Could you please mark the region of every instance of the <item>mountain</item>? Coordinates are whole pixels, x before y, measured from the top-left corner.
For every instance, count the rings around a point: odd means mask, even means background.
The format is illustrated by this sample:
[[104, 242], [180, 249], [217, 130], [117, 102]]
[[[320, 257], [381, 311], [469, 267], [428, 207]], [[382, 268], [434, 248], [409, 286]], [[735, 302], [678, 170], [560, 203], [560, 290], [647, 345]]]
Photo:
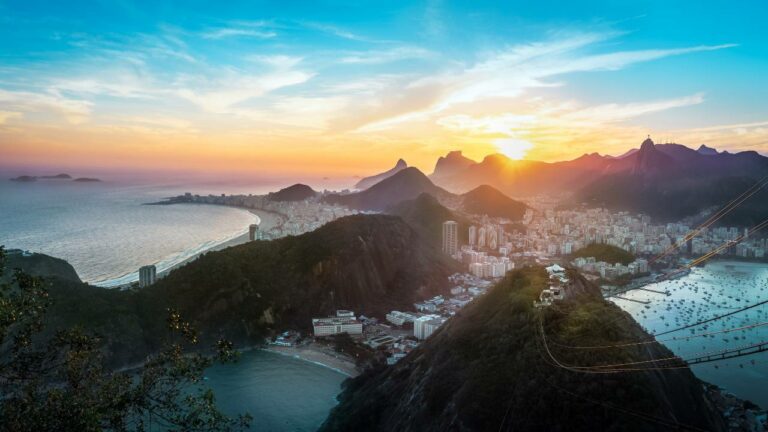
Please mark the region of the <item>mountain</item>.
[[516, 221], [521, 220], [528, 206], [521, 202], [511, 199], [493, 187], [486, 185], [482, 185], [462, 195], [462, 210], [468, 213], [477, 214], [484, 214], [494, 217], [502, 217]]
[[447, 221], [452, 220], [459, 223], [459, 236], [460, 242], [464, 243], [468, 242], [468, 229], [470, 222], [466, 219], [440, 204], [438, 200], [428, 193], [422, 193], [417, 198], [400, 202], [393, 206], [387, 209], [387, 213], [401, 217], [407, 223], [418, 232], [420, 236], [439, 249], [442, 245], [442, 224]]
[[296, 201], [302, 201], [317, 195], [317, 192], [315, 191], [309, 186], [302, 184], [294, 184], [294, 185], [284, 188], [276, 192], [272, 192], [268, 194], [268, 199], [281, 202]]
[[414, 199], [423, 193], [428, 193], [439, 199], [451, 195], [446, 191], [433, 184], [426, 175], [413, 166], [404, 169], [361, 192], [342, 195], [337, 193], [324, 196], [325, 201], [332, 204], [344, 205], [351, 208], [363, 210], [383, 211], [402, 201]]
[[535, 195], [542, 193], [562, 192], [585, 185], [598, 176], [601, 168], [609, 158], [594, 153], [583, 156], [572, 161], [549, 163], [535, 161], [513, 160], [501, 154], [495, 154], [487, 156], [479, 163], [475, 163], [457, 171], [450, 175], [443, 175], [434, 177], [436, 184], [453, 192], [460, 193], [466, 192], [482, 185], [490, 185], [504, 193], [514, 197]]
[[447, 178], [458, 173], [472, 165], [476, 164], [476, 162], [463, 156], [461, 151], [451, 151], [444, 157], [439, 157], [437, 161], [433, 173], [429, 176], [434, 182], [442, 178]]
[[[595, 206], [601, 206], [616, 210], [625, 210], [648, 214], [663, 221], [677, 220], [701, 214], [705, 210], [721, 207], [754, 185], [768, 174], [768, 159], [754, 152], [705, 154], [678, 144], [655, 144], [648, 138], [637, 152], [620, 160], [614, 160], [608, 163], [599, 177], [577, 190], [574, 196], [574, 202]], [[768, 192], [761, 190], [721, 220], [720, 224], [753, 225], [768, 216]]]
[[[641, 143], [640, 148], [631, 150], [618, 157], [586, 154], [574, 160], [550, 163], [512, 160], [502, 155], [489, 155], [482, 161], [457, 171], [452, 175], [433, 178], [438, 185], [454, 192], [465, 192], [484, 184], [489, 185], [512, 197], [527, 196], [539, 194], [572, 194], [571, 203], [644, 213], [662, 221], [679, 220], [688, 217], [699, 217], [703, 211], [714, 209], [725, 204], [765, 177], [768, 172], [768, 158], [753, 151], [736, 153], [720, 152], [705, 146], [695, 150], [679, 144], [656, 144], [649, 138]], [[761, 191], [733, 212], [721, 220], [722, 224], [748, 225], [757, 223], [768, 216], [768, 193]]]
[[706, 155], [716, 155], [720, 153], [715, 149], [702, 144], [697, 151], [699, 154]]
[[84, 177], [80, 177], [73, 180], [75, 182], [85, 182], [83, 183], [92, 182], [100, 182], [101, 180], [97, 178]]
[[52, 305], [46, 320], [48, 333], [78, 325], [101, 335], [105, 342], [104, 349], [111, 366], [125, 366], [139, 361], [162, 346], [168, 333], [164, 331], [166, 308], [175, 308], [198, 329], [204, 346], [223, 336], [242, 346], [261, 344], [264, 337], [285, 329], [311, 330], [311, 317], [325, 316], [339, 309], [350, 309], [359, 314], [382, 317], [392, 309], [410, 309], [414, 302], [443, 293], [449, 275], [456, 271], [456, 264], [419, 236], [417, 232], [398, 217], [387, 215], [358, 215], [339, 219], [309, 233], [268, 241], [256, 241], [206, 254], [194, 261], [173, 271], [150, 287], [128, 290], [104, 289], [56, 276], [49, 278]]
[[407, 163], [402, 159], [399, 159], [393, 168], [384, 172], [371, 176], [363, 178], [355, 185], [355, 189], [359, 190], [363, 190], [367, 189], [377, 183], [392, 176], [408, 167]]
[[722, 418], [705, 395], [704, 387], [687, 368], [602, 374], [579, 373], [556, 366], [547, 353], [548, 348], [557, 360], [565, 364], [584, 365], [623, 363], [672, 356], [671, 352], [659, 344], [589, 352], [568, 350], [553, 343], [568, 345], [589, 345], [641, 339], [649, 337], [630, 316], [602, 298], [599, 289], [574, 272], [569, 272], [574, 295], [557, 306], [539, 310], [532, 306], [533, 301], [548, 284], [548, 276], [542, 267], [528, 267], [511, 272], [487, 294], [466, 307], [439, 329], [420, 346], [395, 365], [372, 370], [346, 382], [338, 403], [321, 427], [320, 431], [543, 431], [652, 431], [674, 429], [726, 430]]

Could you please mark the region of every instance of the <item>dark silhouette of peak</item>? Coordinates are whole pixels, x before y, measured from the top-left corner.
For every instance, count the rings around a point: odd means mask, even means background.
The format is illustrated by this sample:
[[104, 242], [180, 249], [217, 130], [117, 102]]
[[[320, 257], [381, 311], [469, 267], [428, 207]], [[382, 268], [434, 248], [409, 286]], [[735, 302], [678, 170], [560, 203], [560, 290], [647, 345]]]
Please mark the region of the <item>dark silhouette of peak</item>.
[[471, 166], [476, 164], [476, 162], [464, 156], [460, 150], [450, 152], [444, 157], [438, 158], [433, 172], [430, 177], [434, 179], [450, 177], [466, 169]]
[[307, 185], [301, 184], [295, 184], [277, 192], [269, 193], [268, 198], [273, 201], [278, 201], [282, 202], [289, 201], [301, 201], [315, 196], [317, 192]]
[[371, 176], [363, 178], [355, 185], [355, 189], [361, 190], [365, 190], [374, 185], [385, 179], [390, 177], [408, 167], [407, 163], [401, 158], [396, 163], [394, 167], [384, 172]]
[[642, 142], [640, 149], [642, 151], [650, 151], [651, 149], [655, 149], [655, 145], [653, 141], [649, 136], [647, 139]]
[[433, 195], [438, 198], [452, 195], [443, 189], [433, 184], [430, 179], [414, 166], [399, 171], [393, 175], [360, 192], [343, 195], [334, 194], [326, 196], [325, 200], [330, 203], [338, 204], [362, 210], [369, 210], [382, 211], [402, 201], [412, 199], [425, 192]]
[[708, 155], [706, 156], [712, 155], [716, 155], [720, 153], [715, 149], [702, 144], [698, 149], [697, 152], [702, 155]]
[[468, 213], [507, 218], [513, 220], [521, 220], [528, 205], [510, 198], [491, 186], [487, 185], [482, 185], [462, 195], [462, 210]]

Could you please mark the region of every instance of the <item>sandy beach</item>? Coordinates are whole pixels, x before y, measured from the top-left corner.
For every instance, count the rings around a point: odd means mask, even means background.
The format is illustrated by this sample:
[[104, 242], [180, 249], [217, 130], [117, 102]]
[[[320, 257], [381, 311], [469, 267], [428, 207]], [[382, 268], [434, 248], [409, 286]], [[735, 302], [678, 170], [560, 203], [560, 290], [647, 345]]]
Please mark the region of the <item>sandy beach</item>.
[[314, 343], [308, 345], [293, 347], [286, 347], [270, 345], [263, 350], [296, 358], [307, 361], [327, 367], [350, 377], [354, 377], [360, 374], [355, 365], [355, 362], [350, 358], [344, 355], [337, 353], [330, 348]]
[[[168, 268], [168, 269], [158, 273], [158, 277], [164, 277], [173, 270], [189, 263], [195, 260], [202, 255], [208, 252], [223, 250], [224, 249], [249, 242], [249, 233], [245, 232], [239, 236], [218, 244], [186, 259]], [[259, 226], [262, 231], [268, 231], [275, 227], [283, 224], [285, 219], [283, 215], [263, 210], [241, 208], [257, 216], [260, 220]]]

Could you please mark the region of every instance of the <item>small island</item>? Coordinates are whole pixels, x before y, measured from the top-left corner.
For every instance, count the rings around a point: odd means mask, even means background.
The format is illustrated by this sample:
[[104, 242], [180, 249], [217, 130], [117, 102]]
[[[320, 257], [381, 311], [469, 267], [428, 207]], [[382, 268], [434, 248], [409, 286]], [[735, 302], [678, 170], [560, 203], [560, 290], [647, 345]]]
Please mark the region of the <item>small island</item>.
[[73, 179], [72, 176], [66, 173], [59, 173], [61, 174], [51, 175], [34, 176], [28, 175], [21, 175], [17, 177], [9, 179], [10, 181], [19, 182], [35, 182], [40, 179], [47, 180], [71, 180], [75, 182], [100, 182], [101, 180], [97, 178], [83, 177]]

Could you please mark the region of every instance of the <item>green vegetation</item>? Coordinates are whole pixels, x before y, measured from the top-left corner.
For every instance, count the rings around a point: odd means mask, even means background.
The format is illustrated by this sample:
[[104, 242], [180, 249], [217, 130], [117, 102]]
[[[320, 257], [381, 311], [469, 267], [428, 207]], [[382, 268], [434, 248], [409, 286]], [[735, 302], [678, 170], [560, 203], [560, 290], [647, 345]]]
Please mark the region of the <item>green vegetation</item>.
[[416, 301], [442, 292], [446, 278], [455, 271], [455, 263], [427, 244], [399, 217], [384, 215], [360, 215], [340, 219], [310, 233], [268, 241], [257, 241], [206, 254], [195, 261], [174, 271], [151, 287], [125, 291], [105, 289], [55, 277], [51, 278], [50, 295], [54, 302], [46, 319], [51, 338], [56, 330], [79, 326], [104, 336], [103, 350], [110, 367], [117, 367], [134, 364], [163, 348], [165, 330], [162, 319], [168, 307], [177, 310], [198, 329], [201, 345], [211, 345], [223, 336], [239, 345], [258, 345], [274, 332], [289, 329], [308, 331], [312, 317], [327, 315], [338, 309], [350, 309], [359, 314], [382, 316], [390, 310], [408, 308]]
[[556, 345], [588, 345], [640, 339], [648, 336], [625, 312], [602, 299], [598, 289], [573, 271], [575, 298], [542, 310], [535, 309], [531, 304], [548, 282], [548, 276], [542, 267], [528, 267], [511, 272], [487, 294], [461, 311], [414, 352], [394, 366], [373, 371], [346, 382], [340, 401], [322, 427], [321, 431], [385, 431], [408, 430], [431, 431], [456, 430], [479, 431], [494, 430], [644, 431], [659, 430], [658, 424], [611, 409], [593, 401], [600, 401], [629, 410], [710, 430], [722, 429], [720, 417], [704, 399], [702, 387], [688, 369], [600, 375], [576, 373], [554, 366], [545, 353], [539, 328], [541, 322], [553, 353], [563, 364], [592, 365], [670, 356], [671, 352], [659, 346], [600, 351], [572, 351]]
[[636, 259], [633, 254], [621, 248], [607, 244], [593, 243], [571, 254], [573, 258], [582, 257], [594, 257], [597, 261], [601, 261], [613, 264], [619, 263], [625, 265], [627, 265]]
[[[111, 372], [104, 366], [100, 335], [77, 327], [59, 330], [51, 337], [44, 337], [45, 316], [54, 300], [49, 297], [47, 281], [18, 270], [0, 285], [0, 387], [3, 396], [0, 400], [0, 431], [145, 431], [149, 430], [220, 431], [247, 428], [251, 417], [228, 418], [216, 409], [214, 393], [200, 385], [204, 370], [216, 360], [227, 362], [237, 358], [231, 343], [219, 338], [213, 349], [216, 354], [210, 357], [187, 351], [199, 343], [197, 332], [176, 311], [168, 310], [164, 348], [148, 357], [139, 368], [131, 372]], [[0, 246], [0, 278], [5, 274], [6, 254]]]
[[389, 208], [387, 213], [399, 216], [407, 223], [413, 227], [423, 238], [427, 239], [430, 244], [440, 249], [442, 242], [442, 225], [445, 221], [452, 220], [459, 223], [459, 239], [461, 243], [468, 243], [468, 229], [470, 222], [464, 218], [459, 216], [439, 203], [435, 197], [427, 193], [423, 193], [415, 199], [401, 202], [396, 205]]

